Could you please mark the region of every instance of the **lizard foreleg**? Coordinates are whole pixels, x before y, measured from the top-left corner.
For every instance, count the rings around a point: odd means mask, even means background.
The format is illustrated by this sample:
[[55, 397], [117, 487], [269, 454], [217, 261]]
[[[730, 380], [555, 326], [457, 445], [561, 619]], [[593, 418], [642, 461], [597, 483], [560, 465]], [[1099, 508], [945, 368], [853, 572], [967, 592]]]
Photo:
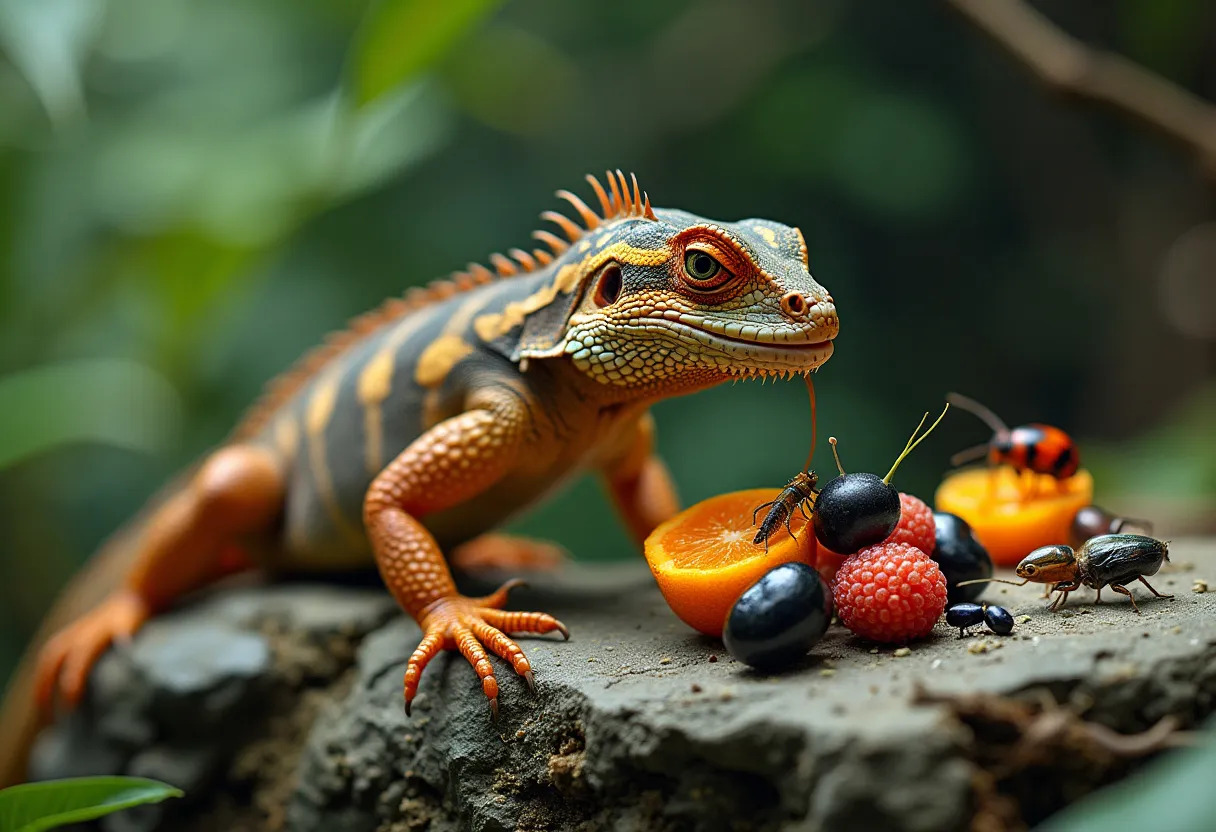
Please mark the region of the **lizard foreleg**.
[[637, 429], [623, 455], [609, 462], [603, 469], [603, 475], [614, 503], [625, 521], [635, 541], [641, 545], [654, 528], [674, 515], [679, 509], [679, 499], [665, 463], [654, 454], [654, 428], [652, 416], [647, 414], [638, 421]]
[[498, 686], [485, 647], [510, 663], [516, 672], [533, 685], [532, 669], [521, 648], [502, 631], [546, 633], [556, 630], [569, 637], [566, 628], [551, 615], [502, 611], [511, 583], [484, 599], [459, 595], [437, 541], [417, 518], [462, 503], [489, 487], [509, 471], [514, 463], [528, 423], [526, 410], [510, 397], [487, 394], [482, 406], [444, 421], [416, 440], [374, 479], [364, 499], [364, 521], [381, 575], [397, 601], [420, 625], [424, 637], [408, 662], [403, 685], [407, 714], [425, 666], [442, 649], [458, 649], [476, 671], [495, 717], [498, 709]]

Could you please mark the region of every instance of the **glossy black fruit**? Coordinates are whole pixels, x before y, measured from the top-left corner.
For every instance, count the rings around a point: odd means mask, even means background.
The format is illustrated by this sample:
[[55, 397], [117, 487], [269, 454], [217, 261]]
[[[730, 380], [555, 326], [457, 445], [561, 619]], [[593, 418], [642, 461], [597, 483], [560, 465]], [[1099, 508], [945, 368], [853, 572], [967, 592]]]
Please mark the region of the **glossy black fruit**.
[[956, 586], [961, 582], [992, 577], [994, 570], [992, 561], [986, 549], [975, 538], [969, 525], [956, 515], [943, 512], [934, 512], [936, 544], [932, 557], [938, 564], [946, 578], [948, 590], [948, 603], [952, 604], [977, 600], [985, 589], [984, 583], [961, 587]]
[[876, 475], [869, 473], [851, 473], [834, 478], [823, 488], [815, 502], [814, 527], [818, 541], [832, 551], [845, 555], [852, 554], [868, 546], [882, 542], [893, 532], [899, 522], [901, 511], [898, 490]]
[[764, 669], [776, 669], [800, 660], [824, 634], [832, 617], [832, 596], [821, 580], [816, 570], [800, 562], [791, 562], [773, 568], [747, 589], [735, 603], [726, 620], [723, 637], [726, 648], [733, 657], [753, 667]]
[[1012, 632], [1015, 623], [1013, 617], [1005, 608], [997, 606], [984, 605], [984, 619], [989, 629], [994, 633], [1001, 635], [1006, 635]]
[[963, 634], [963, 631], [984, 621], [984, 608], [980, 605], [972, 603], [957, 603], [947, 607], [945, 614], [945, 618], [947, 625], [960, 629], [960, 638]]

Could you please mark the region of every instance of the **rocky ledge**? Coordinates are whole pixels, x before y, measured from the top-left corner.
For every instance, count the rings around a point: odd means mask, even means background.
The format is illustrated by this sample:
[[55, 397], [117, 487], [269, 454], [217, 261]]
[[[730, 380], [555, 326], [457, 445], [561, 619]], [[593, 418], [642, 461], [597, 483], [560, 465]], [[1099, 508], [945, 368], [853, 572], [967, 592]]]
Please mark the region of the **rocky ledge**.
[[161, 829], [326, 832], [552, 829], [907, 830], [1015, 829], [1036, 821], [1169, 745], [1172, 728], [1190, 726], [1212, 711], [1216, 684], [1216, 595], [1195, 591], [1216, 574], [1216, 540], [1174, 542], [1172, 564], [1153, 582], [1174, 601], [1143, 598], [1139, 617], [1124, 599], [1092, 606], [1092, 593], [1078, 592], [1063, 613], [1048, 613], [1036, 587], [994, 586], [987, 596], [1020, 617], [1012, 637], [977, 633], [964, 638], [942, 624], [933, 638], [900, 650], [867, 644], [835, 626], [800, 667], [779, 675], [758, 675], [726, 657], [720, 642], [692, 633], [670, 614], [644, 566], [572, 567], [515, 594], [512, 607], [550, 610], [571, 626], [571, 642], [534, 637], [524, 643], [539, 682], [536, 697], [502, 664], [502, 717], [494, 726], [475, 676], [458, 655], [440, 656], [425, 675], [411, 720], [402, 713], [401, 675], [419, 632], [377, 589], [291, 584], [226, 588], [150, 624], [127, 652], [112, 652], [98, 665], [86, 705], [43, 735], [34, 758], [38, 777], [124, 772], [163, 778], [186, 789], [187, 800], [114, 816], [105, 823], [114, 832]]

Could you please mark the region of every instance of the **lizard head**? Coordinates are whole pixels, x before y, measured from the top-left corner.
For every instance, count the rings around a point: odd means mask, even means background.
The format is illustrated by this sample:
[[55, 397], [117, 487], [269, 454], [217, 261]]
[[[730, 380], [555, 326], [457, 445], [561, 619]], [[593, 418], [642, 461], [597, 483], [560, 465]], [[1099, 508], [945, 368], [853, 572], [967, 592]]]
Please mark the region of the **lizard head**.
[[693, 390], [732, 378], [798, 374], [814, 371], [831, 356], [840, 325], [831, 295], [809, 274], [806, 245], [800, 230], [767, 220], [751, 219], [733, 223], [712, 221], [679, 210], [653, 209], [634, 181], [632, 191], [619, 171], [610, 177], [611, 195], [589, 176], [603, 207], [601, 216], [569, 192], [558, 192], [575, 206], [587, 227], [582, 229], [565, 217], [548, 211], [544, 216], [561, 225], [570, 241], [555, 264], [555, 298], [565, 291], [568, 301], [549, 311], [549, 336], [530, 340], [526, 328], [516, 354], [518, 358], [566, 356], [583, 374], [605, 385], [636, 390]]

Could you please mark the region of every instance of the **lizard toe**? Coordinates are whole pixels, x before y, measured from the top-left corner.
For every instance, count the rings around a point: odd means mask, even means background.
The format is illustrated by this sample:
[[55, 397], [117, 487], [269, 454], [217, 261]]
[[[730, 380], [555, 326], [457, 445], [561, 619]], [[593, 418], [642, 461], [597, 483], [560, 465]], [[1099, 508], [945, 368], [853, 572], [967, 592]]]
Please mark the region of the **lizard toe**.
[[127, 643], [151, 615], [148, 606], [140, 597], [128, 592], [119, 592], [112, 595], [97, 608], [51, 638], [42, 649], [36, 672], [36, 697], [44, 715], [53, 709], [56, 696], [69, 707], [75, 707], [83, 697], [89, 674], [97, 661], [114, 642]]
[[[516, 674], [521, 677], [534, 694], [536, 689], [533, 669], [522, 648], [503, 631], [510, 629], [517, 632], [544, 633], [558, 630], [568, 637], [568, 631], [559, 621], [543, 613], [508, 612], [483, 605], [484, 600], [455, 596], [436, 602], [428, 608], [422, 620], [424, 636], [407, 663], [404, 684], [407, 716], [417, 692], [421, 675], [428, 662], [445, 648], [457, 648], [478, 675], [494, 719], [498, 718], [500, 689], [490, 658], [490, 652], [509, 663]], [[509, 582], [494, 595], [505, 594], [515, 582]]]

